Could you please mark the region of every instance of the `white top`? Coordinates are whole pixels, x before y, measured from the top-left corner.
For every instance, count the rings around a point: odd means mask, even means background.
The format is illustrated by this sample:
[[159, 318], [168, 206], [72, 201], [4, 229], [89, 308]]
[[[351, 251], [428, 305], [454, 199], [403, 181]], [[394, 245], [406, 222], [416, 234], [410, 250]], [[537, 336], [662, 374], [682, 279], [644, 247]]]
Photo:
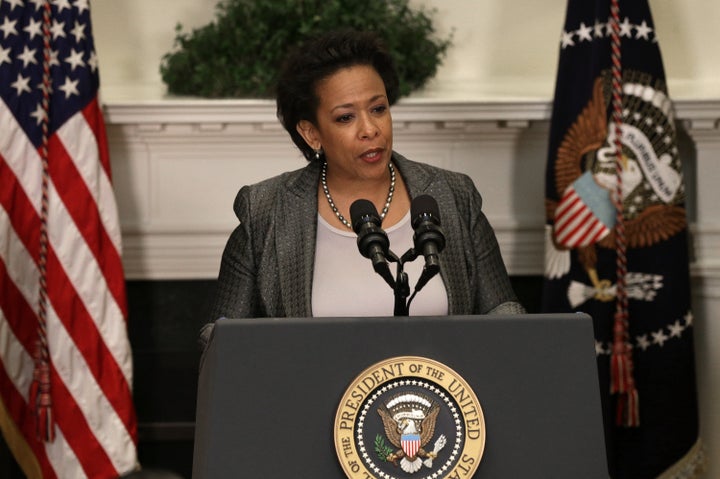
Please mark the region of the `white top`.
[[[315, 262], [312, 295], [312, 312], [314, 317], [349, 316], [394, 316], [394, 290], [374, 271], [371, 260], [362, 256], [357, 247], [357, 235], [348, 228], [342, 229], [330, 224], [318, 215]], [[440, 274], [430, 280], [414, 298], [409, 307], [409, 315], [448, 315], [448, 302], [446, 290]], [[409, 211], [400, 222], [385, 230], [390, 242], [390, 250], [400, 257], [413, 246], [413, 233]], [[411, 296], [424, 266], [424, 257], [420, 255], [415, 260], [404, 265], [404, 270], [408, 275]], [[397, 272], [397, 263], [389, 263], [390, 271], [395, 279]]]

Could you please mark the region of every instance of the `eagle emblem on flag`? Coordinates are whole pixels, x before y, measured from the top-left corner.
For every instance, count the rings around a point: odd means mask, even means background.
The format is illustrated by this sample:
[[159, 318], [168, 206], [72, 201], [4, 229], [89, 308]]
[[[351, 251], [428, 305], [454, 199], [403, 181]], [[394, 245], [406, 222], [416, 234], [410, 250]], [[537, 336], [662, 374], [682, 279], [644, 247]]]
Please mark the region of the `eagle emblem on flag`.
[[[561, 193], [559, 202], [546, 201], [547, 216], [554, 219], [551, 253], [563, 256], [568, 249], [576, 249], [580, 262], [591, 280], [600, 300], [614, 300], [614, 294], [605, 294], [612, 286], [609, 280], [598, 278], [596, 267], [597, 247], [615, 249], [615, 239], [613, 230], [615, 209], [612, 203], [610, 192], [615, 188], [614, 157], [614, 125], [607, 121], [606, 112], [610, 80], [601, 76], [595, 80], [591, 99], [562, 139], [555, 163], [555, 188]], [[627, 72], [623, 95], [625, 105], [633, 105], [632, 112], [627, 108], [622, 129], [623, 159], [624, 164], [622, 180], [626, 235], [629, 248], [649, 247], [684, 230], [687, 226], [681, 168], [674, 140], [674, 120], [668, 99], [662, 89], [643, 82], [643, 74]], [[567, 273], [567, 267], [556, 271], [551, 268], [546, 272], [549, 277], [559, 277]], [[567, 262], [552, 260], [547, 265], [567, 265]]]

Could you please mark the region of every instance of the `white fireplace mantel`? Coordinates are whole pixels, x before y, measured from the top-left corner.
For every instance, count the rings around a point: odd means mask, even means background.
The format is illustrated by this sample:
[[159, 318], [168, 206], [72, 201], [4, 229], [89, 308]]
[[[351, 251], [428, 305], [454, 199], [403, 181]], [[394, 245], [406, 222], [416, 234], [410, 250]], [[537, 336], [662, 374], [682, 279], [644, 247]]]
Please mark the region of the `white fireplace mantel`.
[[[276, 119], [274, 102], [267, 100], [164, 99], [155, 101], [106, 103], [104, 107], [124, 240], [124, 260], [127, 278], [215, 278], [222, 248], [236, 222], [230, 206], [239, 187], [287, 170], [301, 167], [305, 163]], [[410, 158], [469, 173], [483, 195], [485, 211], [496, 231], [510, 274], [521, 275], [543, 273], [544, 174], [551, 102], [543, 100], [446, 101], [434, 99], [405, 99], [393, 108], [396, 149]], [[684, 149], [691, 153], [686, 160], [692, 183], [688, 184], [696, 252], [694, 272], [714, 279], [720, 276], [720, 214], [714, 206], [720, 173], [720, 100], [676, 100], [676, 113], [689, 136]]]

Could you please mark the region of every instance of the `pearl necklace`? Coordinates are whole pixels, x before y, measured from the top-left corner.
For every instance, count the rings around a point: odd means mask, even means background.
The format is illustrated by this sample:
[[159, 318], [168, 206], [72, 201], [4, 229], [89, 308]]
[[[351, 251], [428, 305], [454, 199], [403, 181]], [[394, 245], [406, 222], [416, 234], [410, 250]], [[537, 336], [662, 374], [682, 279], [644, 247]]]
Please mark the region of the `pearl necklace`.
[[[325, 195], [332, 210], [337, 217], [347, 228], [352, 229], [352, 225], [339, 211], [335, 205], [328, 188], [327, 181], [327, 162], [323, 161], [321, 169], [321, 184]], [[381, 221], [385, 217], [388, 211], [394, 194], [396, 178], [393, 164], [389, 162], [388, 166], [390, 173], [390, 185], [387, 199], [380, 215]]]

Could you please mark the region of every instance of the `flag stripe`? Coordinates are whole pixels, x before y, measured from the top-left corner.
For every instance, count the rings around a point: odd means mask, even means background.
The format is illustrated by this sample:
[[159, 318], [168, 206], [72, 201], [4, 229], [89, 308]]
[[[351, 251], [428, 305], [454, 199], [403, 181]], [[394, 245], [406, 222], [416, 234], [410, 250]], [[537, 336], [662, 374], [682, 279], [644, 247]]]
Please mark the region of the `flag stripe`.
[[[22, 440], [28, 445], [42, 471], [43, 479], [53, 479], [57, 478], [42, 443], [34, 439], [35, 433], [33, 422], [31, 418], [32, 414], [26, 402], [22, 397], [6, 373], [4, 367], [0, 369], [0, 388], [2, 391], [2, 396], [3, 403], [7, 412], [24, 438]], [[33, 462], [30, 458], [17, 457], [18, 463], [22, 466], [33, 467], [29, 463]], [[3, 328], [4, 319], [0, 312], [0, 328]], [[32, 473], [33, 469], [24, 471], [27, 473]], [[1, 331], [2, 337], [5, 338], [5, 332]], [[8, 433], [4, 429], [3, 433]]]
[[587, 238], [589, 231], [598, 226], [599, 221], [593, 216], [591, 210], [586, 210], [582, 218], [582, 222], [576, 226], [574, 230], [571, 233], [568, 243], [577, 246], [585, 246], [588, 244], [583, 242]]
[[[13, 305], [13, 308], [0, 308], [0, 362], [3, 366], [0, 370], [0, 390], [2, 390], [3, 402], [7, 411], [16, 421], [17, 428], [35, 456], [46, 477], [55, 477], [41, 442], [35, 439], [34, 421], [28, 402], [28, 393], [33, 370], [33, 361], [28, 351], [32, 351], [35, 336], [28, 334], [34, 331], [24, 325], [37, 323], [35, 313], [11, 279], [8, 266], [9, 258], [13, 258], [10, 244], [14, 242], [7, 234], [0, 237], [0, 305]], [[4, 219], [4, 209], [0, 209], [0, 220]], [[25, 459], [18, 458], [19, 462], [25, 462]], [[5, 257], [4, 252], [10, 253]], [[17, 422], [17, 418], [23, 419]]]
[[62, 429], [57, 428], [55, 441], [50, 444], [46, 444], [47, 452], [49, 458], [53, 466], [56, 471], [61, 471], [62, 477], [70, 477], [80, 479], [85, 479], [88, 477], [85, 473], [79, 459], [71, 447], [64, 435]]
[[603, 238], [605, 235], [609, 234], [610, 230], [600, 221], [598, 221], [594, 229], [590, 233], [586, 242], [585, 245], [593, 244]]
[[[93, 478], [115, 478], [119, 475], [112, 464], [106, 452], [99, 443], [93, 432], [90, 428], [84, 415], [78, 404], [61, 379], [53, 363], [51, 363], [51, 383], [53, 402], [57, 404], [62, 404], [62, 414], [55, 415], [57, 426], [63, 431], [70, 446], [74, 452], [87, 475]], [[64, 470], [64, 465], [60, 470]]]
[[578, 230], [591, 216], [591, 212], [587, 208], [582, 208], [577, 210], [561, 229], [557, 233], [557, 241], [563, 244], [570, 242], [566, 239], [576, 234]]
[[105, 167], [101, 164], [100, 143], [99, 134], [87, 120], [87, 106], [83, 111], [73, 116], [58, 130], [57, 135], [64, 146], [69, 156], [69, 160], [74, 162], [84, 181], [87, 189], [92, 195], [97, 210], [104, 229], [114, 233], [109, 237], [118, 252], [121, 248], [121, 237], [116, 219], [118, 214], [110, 178]]
[[573, 201], [572, 201], [568, 207], [558, 215], [556, 215], [556, 231], [562, 231], [568, 228], [568, 224], [576, 218], [578, 214], [581, 214], [584, 208], [584, 205], [578, 197], [574, 197]]
[[[3, 336], [4, 341], [2, 354], [6, 372], [21, 391], [29, 390], [32, 377], [33, 363], [31, 356], [37, 336], [36, 330], [37, 320], [34, 310], [30, 303], [37, 297], [27, 296], [20, 291], [16, 284], [16, 278], [27, 277], [20, 271], [21, 265], [12, 264], [19, 259], [21, 261], [26, 257], [13, 245], [18, 243], [8, 235], [2, 235], [3, 239], [0, 244], [3, 252], [7, 251], [11, 254], [0, 256], [0, 298], [3, 304], [14, 306], [10, 308], [3, 308], [9, 333], [13, 334], [11, 339]], [[28, 362], [24, 361], [24, 357], [19, 356], [19, 351], [11, 349], [20, 345], [28, 354]], [[8, 355], [12, 350], [13, 361], [6, 356], [6, 346]], [[0, 217], [5, 212], [0, 209]], [[32, 324], [32, 328], [25, 327]], [[26, 376], [29, 371], [31, 376]]]
[[8, 109], [4, 101], [0, 101], [0, 147], [0, 155], [24, 187], [29, 188], [26, 193], [29, 198], [35, 198], [37, 202], [32, 204], [34, 209], [39, 214], [40, 209], [41, 183], [42, 169], [39, 156], [34, 146], [29, 142], [22, 129]]
[[592, 211], [587, 208], [582, 200], [577, 194], [574, 188], [569, 188], [565, 193], [555, 213], [555, 235], [557, 243], [566, 247], [570, 247], [587, 246], [608, 233], [609, 229], [593, 215]]
[[[115, 410], [101, 390], [94, 377], [86, 372], [90, 368], [84, 358], [73, 344], [73, 340], [69, 335], [55, 312], [51, 310], [48, 314], [48, 326], [50, 350], [52, 357], [52, 361], [68, 391], [73, 397], [87, 420], [89, 428], [103, 449], [107, 452], [115, 470], [127, 470], [132, 467], [135, 454], [131, 454], [134, 439], [130, 434]], [[84, 398], [96, 398], [91, 405], [85, 403]]]
[[[118, 252], [119, 245], [113, 243], [104, 226], [106, 219], [102, 217], [105, 212], [98, 210], [98, 202], [105, 205], [115, 202], [106, 200], [111, 187], [98, 164], [93, 165], [86, 162], [78, 163], [73, 161], [73, 157], [84, 152], [72, 151], [70, 156], [62, 144], [85, 148], [76, 142], [65, 139], [59, 140], [55, 136], [50, 139], [49, 148], [54, 158], [49, 167], [53, 182], [74, 223], [79, 229], [85, 243], [89, 248], [101, 270], [102, 276], [113, 281], [108, 287], [124, 316], [126, 312], [123, 307], [125, 303], [121, 258]], [[57, 134], [61, 136], [76, 135], [80, 132], [64, 130], [65, 126]], [[116, 209], [112, 208], [110, 213], [117, 215]], [[72, 119], [65, 125], [77, 123]], [[76, 115], [76, 118], [82, 120], [82, 116]]]
[[[0, 234], [0, 259], [3, 265], [0, 282], [4, 292], [11, 295], [0, 298], [0, 309], [6, 309], [6, 313], [11, 320], [9, 324], [16, 338], [20, 340], [28, 352], [32, 354], [37, 334], [38, 320], [34, 309], [37, 304], [37, 286], [39, 277], [35, 259], [27, 253], [28, 242], [36, 252], [39, 232], [34, 210], [22, 193], [14, 175], [2, 157], [0, 157], [0, 223], [6, 227]], [[15, 293], [17, 284], [28, 288], [33, 287], [32, 293], [23, 295]], [[22, 392], [28, 390], [32, 377], [32, 373], [25, 379], [25, 383], [21, 388]]]
[[[111, 399], [115, 408], [130, 431], [130, 425], [134, 420], [131, 404], [124, 399], [130, 397], [129, 381], [124, 375], [107, 343], [103, 341], [103, 337], [94, 320], [86, 308], [86, 303], [78, 296], [75, 288], [60, 261], [54, 253], [54, 248], [50, 248], [48, 256], [48, 297], [64, 325], [74, 339], [76, 346], [86, 358], [88, 367], [105, 392]], [[129, 354], [125, 364], [132, 364]], [[74, 266], [83, 261], [78, 261]]]
[[[127, 349], [122, 347], [122, 335], [126, 334], [126, 325], [119, 307], [109, 292], [104, 278], [93, 256], [69, 215], [62, 202], [58, 200], [56, 192], [51, 188], [49, 207], [51, 219], [48, 228], [52, 250], [56, 252], [59, 263], [62, 267], [63, 273], [55, 277], [58, 281], [56, 285], [77, 302], [77, 306], [67, 312], [80, 311], [101, 337], [97, 339], [105, 345], [121, 369], [126, 383], [132, 383], [132, 359]], [[109, 318], [113, 320], [97, 322], [99, 318]], [[53, 285], [48, 274], [48, 284]]]
[[[98, 145], [99, 161], [110, 183], [112, 183], [112, 174], [109, 153], [109, 148], [104, 120], [101, 114], [101, 109], [96, 96], [82, 111], [87, 123], [93, 131]], [[119, 224], [115, 224], [111, 221], [106, 226], [109, 231], [117, 231], [117, 239], [119, 244], [120, 237]]]
[[555, 226], [560, 227], [569, 215], [568, 211], [572, 208], [576, 209], [581, 206], [581, 201], [579, 197], [575, 192], [574, 189], [569, 189], [561, 200], [555, 213]]

